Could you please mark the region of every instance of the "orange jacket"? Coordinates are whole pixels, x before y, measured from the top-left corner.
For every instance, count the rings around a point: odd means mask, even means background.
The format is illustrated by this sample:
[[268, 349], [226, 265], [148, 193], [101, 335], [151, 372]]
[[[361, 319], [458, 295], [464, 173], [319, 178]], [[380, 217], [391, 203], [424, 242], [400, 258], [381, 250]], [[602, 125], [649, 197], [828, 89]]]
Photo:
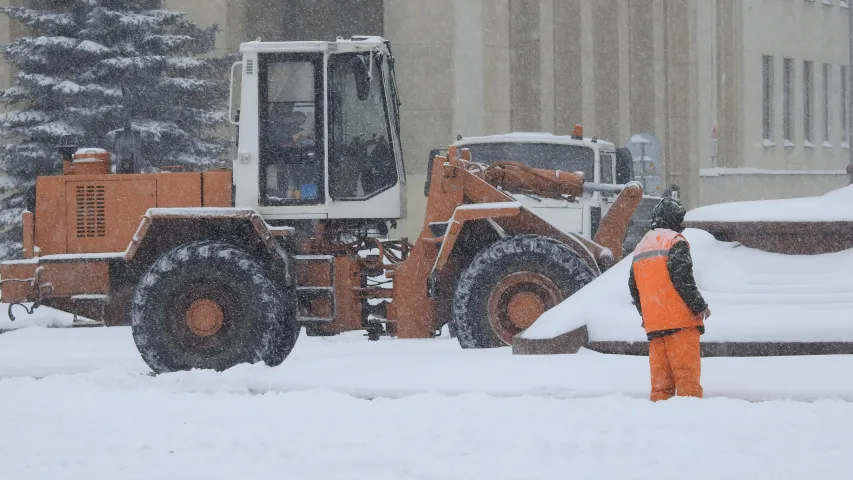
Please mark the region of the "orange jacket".
[[688, 242], [682, 235], [672, 230], [664, 229], [653, 229], [646, 234], [635, 249], [629, 282], [634, 302], [643, 320], [643, 326], [651, 339], [653, 333], [663, 334], [673, 332], [683, 328], [698, 327], [704, 333], [702, 314], [707, 305], [699, 292], [694, 280]]

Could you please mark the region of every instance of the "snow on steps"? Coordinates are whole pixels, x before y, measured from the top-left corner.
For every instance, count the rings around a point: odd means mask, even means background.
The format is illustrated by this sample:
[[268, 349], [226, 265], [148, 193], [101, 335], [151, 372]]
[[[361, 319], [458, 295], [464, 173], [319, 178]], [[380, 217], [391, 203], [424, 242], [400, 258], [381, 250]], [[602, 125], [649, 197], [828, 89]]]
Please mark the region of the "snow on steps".
[[[702, 336], [704, 354], [709, 356], [820, 353], [853, 353], [853, 275], [853, 249], [821, 255], [795, 256], [764, 252], [729, 242], [716, 241], [707, 231], [688, 229], [684, 232], [691, 244], [696, 281], [712, 310], [712, 316], [706, 321], [706, 334]], [[628, 256], [574, 295], [544, 314], [528, 330], [515, 337], [512, 351], [517, 354], [573, 353], [583, 346], [596, 350], [613, 353], [646, 354], [647, 342], [641, 325], [641, 318], [632, 304], [627, 282], [633, 255]]]

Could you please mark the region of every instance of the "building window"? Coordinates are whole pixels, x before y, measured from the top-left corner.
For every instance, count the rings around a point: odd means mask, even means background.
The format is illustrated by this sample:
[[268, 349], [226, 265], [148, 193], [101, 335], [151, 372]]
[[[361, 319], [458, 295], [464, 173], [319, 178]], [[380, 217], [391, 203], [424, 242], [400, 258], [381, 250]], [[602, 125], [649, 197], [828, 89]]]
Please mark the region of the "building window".
[[793, 126], [793, 94], [794, 72], [794, 60], [790, 58], [785, 58], [783, 65], [783, 133], [786, 144], [792, 142], [794, 137]]
[[763, 122], [763, 138], [769, 142], [773, 137], [773, 81], [774, 77], [773, 60], [773, 56], [764, 55], [763, 58]]
[[848, 92], [848, 70], [846, 66], [841, 66], [840, 71], [840, 77], [841, 89], [840, 87], [841, 107], [839, 110], [841, 113], [841, 135], [842, 143], [847, 144], [849, 140], [848, 137], [848, 121], [849, 117]]
[[803, 79], [804, 117], [804, 128], [803, 135], [805, 144], [811, 144], [813, 137], [813, 115], [814, 111], [813, 98], [813, 81], [814, 77], [813, 68], [813, 62], [809, 61], [804, 61]]

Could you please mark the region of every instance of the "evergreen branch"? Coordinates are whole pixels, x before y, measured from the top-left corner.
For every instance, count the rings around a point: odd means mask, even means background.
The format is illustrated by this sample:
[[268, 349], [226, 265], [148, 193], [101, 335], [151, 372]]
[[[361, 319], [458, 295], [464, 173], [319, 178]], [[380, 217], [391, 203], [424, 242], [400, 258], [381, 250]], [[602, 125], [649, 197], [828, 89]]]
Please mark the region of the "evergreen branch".
[[25, 127], [37, 124], [51, 121], [54, 117], [44, 111], [30, 110], [14, 110], [3, 113], [0, 113], [0, 125], [4, 128], [16, 128]]
[[197, 41], [197, 39], [191, 36], [187, 35], [152, 34], [150, 35], [146, 35], [142, 40], [142, 44], [149, 48], [156, 48], [164, 51], [184, 48], [191, 45]]
[[65, 80], [56, 85], [52, 89], [53, 92], [66, 95], [97, 94], [105, 97], [118, 98], [122, 98], [122, 92], [120, 88], [111, 87], [95, 84], [80, 85], [69, 80]]
[[163, 10], [151, 10], [138, 13], [134, 12], [114, 10], [104, 7], [98, 7], [93, 10], [87, 23], [96, 25], [101, 22], [126, 29], [143, 30], [147, 30], [161, 26], [164, 22], [174, 22], [176, 17], [181, 17], [182, 15], [175, 15], [176, 12], [171, 12]]
[[130, 70], [139, 70], [148, 69], [159, 66], [159, 64], [163, 62], [163, 56], [136, 56], [134, 57], [120, 57], [112, 58], [100, 61], [99, 64], [106, 67], [129, 71]]
[[170, 10], [160, 9], [155, 9], [153, 10], [146, 10], [141, 13], [145, 15], [156, 20], [161, 23], [166, 25], [170, 24], [174, 24], [175, 22], [179, 21], [185, 17], [185, 13]]
[[58, 51], [73, 49], [79, 44], [79, 40], [65, 36], [40, 36], [36, 37], [22, 37], [6, 45], [5, 52], [8, 55], [27, 55], [41, 51], [50, 50], [60, 50]]
[[158, 82], [159, 87], [163, 88], [176, 89], [180, 91], [196, 91], [214, 86], [210, 81], [193, 78], [161, 77]]
[[183, 71], [203, 69], [209, 66], [209, 62], [193, 57], [170, 57], [165, 59], [166, 65], [176, 71]]
[[60, 138], [69, 135], [83, 135], [85, 132], [78, 127], [72, 125], [65, 121], [60, 120], [35, 126], [29, 129], [29, 133], [43, 137], [51, 137]]
[[205, 127], [214, 127], [219, 125], [227, 120], [227, 113], [223, 111], [213, 111], [181, 106], [167, 106], [167, 112], [180, 123], [187, 122], [197, 123]]
[[31, 93], [26, 87], [19, 85], [13, 86], [4, 90], [0, 90], [0, 102], [9, 105], [18, 103], [25, 100]]
[[33, 73], [21, 72], [16, 75], [18, 80], [22, 83], [37, 87], [52, 87], [62, 81], [57, 78], [43, 74]]
[[109, 55], [115, 55], [116, 53], [111, 49], [97, 42], [90, 40], [83, 40], [76, 46], [75, 51], [81, 52], [92, 55], [101, 57]]
[[34, 30], [36, 32], [50, 32], [72, 33], [76, 26], [73, 15], [69, 13], [51, 13], [18, 6], [10, 6], [6, 7], [0, 7], [0, 11], [9, 17], [22, 23]]

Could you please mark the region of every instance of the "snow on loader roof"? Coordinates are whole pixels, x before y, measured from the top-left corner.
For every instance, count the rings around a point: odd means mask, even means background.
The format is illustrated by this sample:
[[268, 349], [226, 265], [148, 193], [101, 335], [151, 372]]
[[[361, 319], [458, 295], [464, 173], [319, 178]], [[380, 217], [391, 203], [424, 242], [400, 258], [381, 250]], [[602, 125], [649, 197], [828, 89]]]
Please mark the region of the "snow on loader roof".
[[[853, 309], [853, 249], [819, 255], [787, 255], [762, 251], [731, 242], [718, 241], [706, 231], [687, 228], [684, 233], [691, 245], [696, 281], [713, 314], [706, 322], [706, 333], [701, 337], [704, 351], [722, 355], [734, 354], [738, 346], [761, 344], [767, 351], [788, 352], [811, 348], [813, 353], [821, 347], [838, 354], [840, 349], [853, 349], [853, 323], [849, 314]], [[642, 353], [647, 344], [640, 317], [632, 303], [628, 287], [628, 277], [633, 255], [628, 255], [623, 260], [572, 296], [545, 313], [530, 327], [515, 338], [513, 345], [514, 353], [573, 353], [582, 345], [601, 351]], [[754, 346], [749, 355], [757, 354]], [[719, 344], [716, 350], [708, 344]]]

